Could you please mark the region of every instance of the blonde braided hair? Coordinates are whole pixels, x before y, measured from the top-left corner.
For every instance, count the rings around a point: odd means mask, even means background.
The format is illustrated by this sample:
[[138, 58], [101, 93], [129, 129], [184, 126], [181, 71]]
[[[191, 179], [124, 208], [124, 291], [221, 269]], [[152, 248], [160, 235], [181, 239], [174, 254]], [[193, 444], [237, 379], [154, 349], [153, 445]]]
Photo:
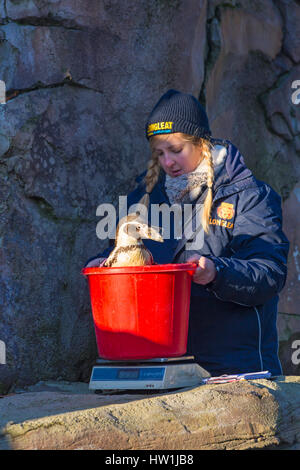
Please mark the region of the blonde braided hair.
[[[181, 133], [178, 133], [183, 140], [189, 142], [198, 147], [201, 152], [202, 158], [206, 160], [208, 169], [207, 174], [207, 185], [208, 191], [204, 203], [202, 218], [202, 226], [207, 234], [209, 230], [209, 220], [212, 204], [213, 196], [214, 169], [212, 155], [212, 145], [209, 140]], [[159, 160], [156, 154], [152, 151], [151, 159], [148, 164], [148, 168], [144, 180], [146, 188], [146, 193], [141, 200], [140, 203], [145, 204], [148, 208], [149, 202], [149, 193], [152, 191], [158, 180], [160, 172], [160, 168]], [[153, 150], [154, 142], [159, 138], [163, 137], [163, 134], [158, 136], [154, 136], [149, 139], [151, 151]]]
[[208, 169], [207, 174], [207, 187], [208, 191], [204, 202], [202, 220], [202, 224], [205, 231], [207, 234], [209, 231], [209, 220], [212, 206], [213, 198], [213, 191], [214, 173], [214, 169], [212, 155], [212, 144], [207, 140], [202, 138], [200, 144], [203, 157], [207, 164]]
[[[160, 172], [160, 166], [157, 155], [156, 154], [152, 152], [151, 158], [150, 159], [148, 163], [147, 170], [146, 174], [144, 178], [144, 182], [146, 187], [146, 193], [143, 197], [139, 202], [140, 204], [144, 204], [147, 208], [149, 205], [149, 194], [152, 191], [158, 180]], [[151, 144], [150, 142], [150, 146], [151, 148]]]

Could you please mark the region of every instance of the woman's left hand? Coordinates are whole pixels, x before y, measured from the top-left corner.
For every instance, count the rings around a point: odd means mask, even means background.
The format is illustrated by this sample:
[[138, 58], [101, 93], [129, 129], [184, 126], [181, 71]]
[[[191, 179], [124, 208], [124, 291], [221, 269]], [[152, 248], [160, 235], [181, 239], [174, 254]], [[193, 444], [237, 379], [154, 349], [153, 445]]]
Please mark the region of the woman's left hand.
[[186, 262], [192, 262], [197, 264], [198, 266], [193, 276], [193, 281], [198, 284], [205, 285], [211, 282], [215, 279], [216, 275], [216, 270], [214, 262], [208, 258], [201, 256], [200, 258], [198, 255], [194, 255], [189, 258]]

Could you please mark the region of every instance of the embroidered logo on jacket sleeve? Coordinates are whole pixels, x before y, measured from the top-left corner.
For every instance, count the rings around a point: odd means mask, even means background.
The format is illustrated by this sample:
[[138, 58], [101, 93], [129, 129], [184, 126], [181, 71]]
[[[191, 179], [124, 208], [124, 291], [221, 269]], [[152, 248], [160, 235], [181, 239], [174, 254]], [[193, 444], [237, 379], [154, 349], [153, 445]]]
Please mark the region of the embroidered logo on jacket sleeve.
[[222, 202], [220, 206], [217, 208], [217, 212], [218, 216], [222, 219], [229, 220], [233, 218], [234, 214], [234, 208], [233, 204]]
[[216, 218], [210, 217], [209, 222], [210, 225], [214, 225], [224, 227], [228, 229], [233, 229], [234, 225], [234, 223], [229, 221], [234, 217], [235, 212], [233, 204], [223, 202], [218, 206], [217, 210], [217, 214], [219, 218]]

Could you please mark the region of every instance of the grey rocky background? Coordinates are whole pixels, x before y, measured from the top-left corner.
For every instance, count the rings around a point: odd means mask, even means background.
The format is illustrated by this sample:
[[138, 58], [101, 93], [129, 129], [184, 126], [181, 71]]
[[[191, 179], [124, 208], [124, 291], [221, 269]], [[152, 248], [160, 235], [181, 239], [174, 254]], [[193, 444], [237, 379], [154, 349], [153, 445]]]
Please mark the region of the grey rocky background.
[[103, 202], [118, 203], [118, 196], [127, 194], [134, 187], [134, 178], [145, 169], [149, 154], [144, 132], [145, 118], [161, 94], [171, 87], [193, 93], [206, 106], [214, 135], [232, 140], [241, 150], [248, 165], [257, 177], [271, 184], [282, 196], [285, 228], [291, 244], [287, 285], [281, 295], [279, 310], [280, 352], [286, 374], [299, 375], [299, 365], [292, 362], [293, 345], [300, 339], [300, 288], [299, 207], [300, 198], [299, 165], [300, 142], [299, 109], [291, 100], [293, 81], [300, 79], [300, 2], [295, 0], [243, 0], [237, 1], [169, 0], [1, 0], [0, 5], [0, 80], [5, 80], [8, 102], [0, 106], [0, 339], [6, 343], [7, 365], [0, 365], [0, 389], [4, 392], [14, 387], [57, 378], [73, 381], [87, 381], [96, 350], [87, 284], [80, 271], [86, 260], [106, 246], [96, 236], [96, 207]]

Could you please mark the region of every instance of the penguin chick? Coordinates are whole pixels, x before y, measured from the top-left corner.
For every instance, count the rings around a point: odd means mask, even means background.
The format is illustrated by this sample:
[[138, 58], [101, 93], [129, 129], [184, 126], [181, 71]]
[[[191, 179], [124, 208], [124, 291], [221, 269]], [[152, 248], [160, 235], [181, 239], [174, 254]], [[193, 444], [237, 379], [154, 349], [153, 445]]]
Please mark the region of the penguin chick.
[[152, 227], [150, 227], [139, 219], [139, 214], [133, 213], [121, 219], [118, 225], [116, 233], [115, 247], [103, 265], [105, 267], [114, 267], [137, 266], [149, 265], [154, 264], [153, 257], [151, 253], [145, 246], [142, 240], [144, 238], [151, 239], [159, 242], [163, 242], [163, 238], [157, 230]]

